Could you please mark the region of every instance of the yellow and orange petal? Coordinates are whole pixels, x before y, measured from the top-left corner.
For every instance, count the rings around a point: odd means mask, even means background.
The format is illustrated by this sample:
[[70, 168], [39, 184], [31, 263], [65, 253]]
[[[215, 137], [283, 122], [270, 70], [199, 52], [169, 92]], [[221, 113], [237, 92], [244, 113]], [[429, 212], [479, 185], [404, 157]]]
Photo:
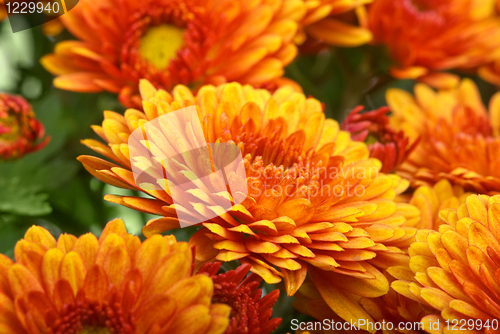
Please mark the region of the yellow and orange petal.
[[420, 141], [416, 148], [399, 168], [398, 174], [411, 181], [414, 188], [423, 185], [432, 186], [442, 179], [446, 179], [454, 186], [460, 186], [466, 191], [489, 194], [499, 193], [500, 186], [500, 93], [495, 94], [490, 101], [488, 110], [483, 104], [477, 88], [470, 79], [464, 79], [455, 89], [435, 91], [424, 84], [416, 84], [414, 95], [399, 89], [388, 89], [386, 96], [387, 102], [392, 111], [391, 124], [397, 129], [403, 130], [413, 142], [420, 136]]
[[351, 111], [342, 124], [341, 128], [350, 132], [354, 140], [364, 142], [368, 145], [370, 156], [379, 160], [382, 162], [382, 173], [392, 173], [402, 163], [413, 150], [418, 143], [417, 139], [409, 146], [409, 139], [402, 130], [397, 131], [390, 125], [388, 116], [389, 108], [383, 107], [369, 112], [361, 113], [363, 106], [358, 106]]
[[372, 2], [374, 0], [305, 0], [307, 11], [301, 22], [302, 29], [296, 38], [296, 43], [301, 44], [305, 41], [309, 44], [314, 41], [334, 46], [345, 47], [353, 47], [365, 44], [371, 41], [372, 35], [370, 31], [366, 27], [366, 12], [365, 5]]
[[42, 140], [44, 136], [44, 127], [36, 118], [31, 106], [25, 99], [20, 96], [0, 93], [0, 160], [13, 160], [21, 157], [28, 153], [36, 151], [48, 144], [50, 138], [48, 137]]
[[451, 208], [456, 209], [460, 204], [464, 203], [466, 197], [473, 193], [465, 192], [463, 188], [457, 185], [453, 186], [451, 184], [448, 180], [442, 179], [432, 186], [428, 186], [424, 185], [419, 187], [414, 191], [409, 200], [409, 203], [418, 208], [421, 213], [420, 220], [415, 227], [419, 229], [431, 229], [437, 231], [439, 227], [443, 222], [439, 217], [439, 212], [443, 209]]
[[[196, 246], [196, 259], [203, 262], [215, 259], [222, 261], [238, 260], [252, 265], [252, 270], [270, 284], [284, 280], [287, 293], [293, 296], [309, 272], [320, 290], [328, 296], [331, 306], [345, 320], [365, 315], [355, 310], [338, 308], [340, 304], [333, 295], [346, 292], [356, 295], [373, 297], [385, 294], [390, 286], [379, 270], [405, 261], [404, 250], [412, 241], [415, 231], [412, 226], [419, 220], [419, 211], [408, 203], [394, 203], [394, 198], [405, 190], [409, 183], [396, 176], [379, 173], [381, 165], [378, 160], [370, 158], [366, 145], [351, 140], [348, 132], [340, 130], [338, 122], [325, 118], [320, 102], [296, 92], [290, 87], [282, 87], [272, 94], [268, 91], [234, 83], [217, 86], [203, 86], [195, 96], [184, 86], [176, 86], [172, 93], [154, 89], [150, 83], [143, 81], [140, 86], [145, 112], [128, 109], [124, 116], [106, 111], [103, 125], [93, 127], [106, 143], [85, 139], [84, 144], [115, 162], [110, 162], [90, 156], [78, 157], [87, 170], [102, 181], [118, 187], [141, 190], [151, 198], [107, 195], [104, 199], [141, 211], [164, 216], [150, 221], [142, 230], [147, 237], [178, 227], [176, 209], [196, 216], [212, 210], [220, 216], [202, 223], [202, 228], [192, 236], [190, 243]], [[133, 131], [154, 118], [190, 105], [195, 105], [207, 142], [235, 143], [245, 156], [244, 160], [249, 194], [241, 204], [235, 205], [227, 212], [222, 212], [200, 198], [193, 202], [193, 207], [174, 206], [168, 191], [137, 186], [132, 173], [128, 139]], [[190, 146], [181, 142], [174, 145]]]
[[[373, 321], [371, 325], [372, 329], [379, 329], [375, 333], [386, 334], [402, 333], [405, 334], [419, 334], [419, 331], [410, 328], [413, 324], [417, 323], [426, 315], [432, 314], [432, 308], [398, 294], [391, 288], [388, 293], [380, 297], [375, 298], [359, 297], [353, 301], [371, 316], [364, 321]], [[345, 331], [335, 331], [335, 333], [367, 333], [370, 331], [360, 330], [353, 330], [354, 326], [349, 323], [343, 324], [344, 320], [340, 318], [330, 309], [318, 290], [310, 280], [306, 280], [296, 295], [296, 299], [293, 304], [294, 308], [300, 312], [311, 316], [320, 322], [328, 320], [327, 324], [332, 323]], [[315, 334], [332, 333], [328, 330], [319, 331], [310, 331]], [[384, 274], [389, 282], [393, 282], [394, 278], [386, 272]], [[401, 266], [396, 269], [400, 271], [405, 266]], [[315, 328], [313, 324], [308, 324], [311, 328]], [[307, 325], [301, 326], [307, 329]]]
[[500, 19], [494, 5], [495, 0], [478, 1], [474, 0], [448, 0], [440, 1], [418, 0], [378, 0], [369, 6], [368, 15], [368, 25], [373, 34], [374, 43], [384, 45], [388, 50], [394, 64], [390, 71], [393, 77], [400, 79], [417, 79], [437, 88], [450, 88], [456, 86], [459, 80], [458, 76], [443, 71], [454, 69], [472, 72], [476, 71], [478, 67], [488, 64], [500, 56]]
[[302, 0], [277, 1], [213, 0], [175, 0], [147, 1], [124, 0], [117, 3], [111, 0], [100, 1], [98, 7], [92, 0], [81, 0], [73, 10], [61, 18], [64, 25], [78, 40], [59, 42], [52, 53], [42, 58], [41, 62], [47, 70], [57, 76], [54, 81], [56, 87], [72, 91], [89, 92], [108, 91], [120, 94], [120, 102], [129, 107], [141, 108], [142, 104], [137, 92], [138, 83], [141, 78], [146, 78], [157, 88], [170, 90], [178, 83], [197, 89], [203, 84], [220, 84], [232, 81], [259, 86], [270, 84], [283, 75], [285, 66], [293, 60], [297, 52], [293, 41], [298, 29], [298, 21], [305, 15], [305, 6]]
[[119, 219], [109, 222], [99, 238], [88, 233], [78, 238], [64, 233], [56, 240], [45, 228], [34, 226], [27, 231], [24, 238], [18, 242], [15, 248], [15, 262], [0, 254], [0, 296], [1, 300], [0, 327], [3, 333], [19, 334], [52, 333], [56, 334], [85, 333], [119, 333], [123, 334], [180, 332], [185, 333], [223, 333], [229, 322], [228, 318], [231, 309], [228, 305], [212, 303], [214, 285], [211, 279], [203, 274], [192, 275], [193, 261], [192, 251], [187, 243], [177, 242], [173, 236], [156, 236], [141, 243], [139, 238], [127, 233], [123, 222]]
[[[459, 327], [452, 331], [454, 323], [474, 322], [473, 326], [465, 328], [471, 333], [493, 334], [498, 332], [497, 327], [491, 327], [492, 320], [500, 318], [500, 282], [498, 278], [500, 259], [500, 196], [471, 195], [456, 209], [443, 209], [439, 216], [445, 222], [439, 227], [439, 231], [421, 230], [417, 233], [416, 241], [410, 248], [411, 259], [409, 265], [412, 274], [411, 278], [402, 278], [391, 285], [401, 295], [434, 308], [433, 314], [423, 318], [422, 322], [428, 333], [455, 333]], [[441, 327], [429, 329], [431, 323], [435, 323], [439, 320]], [[484, 327], [489, 319], [490, 328]], [[447, 320], [450, 324], [449, 329], [446, 325]]]

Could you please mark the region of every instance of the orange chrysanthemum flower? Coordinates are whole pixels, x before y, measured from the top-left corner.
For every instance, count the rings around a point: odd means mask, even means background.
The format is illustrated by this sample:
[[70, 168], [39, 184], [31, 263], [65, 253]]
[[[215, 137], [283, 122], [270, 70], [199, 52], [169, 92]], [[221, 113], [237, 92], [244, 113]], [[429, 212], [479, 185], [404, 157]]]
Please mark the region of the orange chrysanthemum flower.
[[[439, 227], [439, 231], [422, 230], [417, 233], [416, 242], [410, 246], [410, 259], [409, 267], [414, 277], [413, 281], [403, 279], [392, 283], [393, 288], [404, 296], [430, 306], [435, 310], [433, 315], [426, 316], [422, 320], [425, 330], [430, 333], [453, 333], [464, 329], [471, 333], [480, 333], [489, 334], [498, 333], [500, 313], [500, 292], [498, 275], [500, 262], [500, 196], [471, 195], [456, 209], [445, 209], [440, 212], [440, 217], [445, 223]], [[436, 324], [439, 319], [439, 329]]]
[[46, 137], [43, 141], [37, 143], [44, 135], [44, 127], [36, 118], [31, 106], [25, 99], [19, 96], [0, 93], [0, 160], [10, 160], [19, 158], [26, 154], [39, 150], [49, 143], [50, 138]]
[[211, 277], [214, 284], [214, 294], [212, 298], [212, 303], [222, 303], [231, 306], [231, 311], [229, 325], [224, 334], [236, 334], [240, 333], [259, 334], [269, 334], [275, 330], [281, 322], [281, 318], [276, 318], [270, 319], [272, 312], [272, 307], [276, 302], [279, 296], [279, 289], [274, 290], [265, 296], [261, 298], [263, 292], [258, 287], [262, 279], [257, 274], [252, 274], [247, 277], [246, 276], [250, 270], [251, 266], [247, 264], [242, 265], [235, 270], [229, 271], [225, 273], [217, 274], [221, 265], [220, 261], [215, 263], [205, 263], [198, 271], [198, 273], [207, 273]]
[[2, 306], [0, 310], [0, 328], [3, 333], [18, 334], [52, 333], [56, 334], [107, 333], [133, 334], [140, 333], [223, 333], [228, 325], [231, 308], [227, 305], [211, 302], [214, 289], [213, 281], [205, 274], [192, 275], [193, 262], [192, 251], [187, 243], [176, 242], [173, 236], [155, 236], [142, 243], [138, 237], [128, 234], [122, 221], [117, 219], [108, 223], [99, 239], [89, 233], [78, 238], [63, 233], [57, 241], [44, 228], [35, 226], [29, 229], [23, 239], [17, 243], [15, 250], [15, 262], [0, 254], [0, 297]]
[[[214, 258], [221, 261], [239, 260], [252, 265], [252, 270], [269, 283], [285, 282], [287, 294], [293, 295], [300, 286], [309, 271], [322, 294], [327, 295], [333, 309], [346, 320], [362, 316], [366, 313], [350, 309], [351, 299], [358, 295], [374, 297], [385, 294], [389, 287], [386, 278], [378, 270], [401, 262], [405, 255], [401, 249], [408, 246], [416, 231], [410, 227], [418, 221], [419, 211], [409, 204], [396, 203], [392, 200], [407, 187], [406, 183], [394, 175], [379, 174], [380, 161], [369, 158], [366, 145], [351, 140], [348, 132], [340, 131], [338, 123], [329, 119], [325, 120], [320, 102], [296, 92], [291, 87], [284, 87], [273, 93], [234, 83], [217, 87], [209, 86], [202, 87], [195, 97], [185, 86], [176, 86], [171, 94], [154, 89], [146, 80], [140, 85], [144, 104], [144, 113], [130, 108], [123, 116], [106, 111], [103, 126], [93, 128], [109, 145], [93, 140], [84, 140], [84, 144], [108, 157], [124, 167], [90, 156], [79, 157], [85, 168], [100, 180], [119, 187], [141, 190], [154, 198], [148, 198], [107, 195], [106, 199], [134, 209], [163, 216], [147, 223], [142, 232], [147, 236], [180, 226], [174, 209], [196, 214], [209, 210], [217, 210], [201, 197], [192, 201], [193, 208], [183, 208], [173, 205], [168, 191], [142, 188], [136, 184], [131, 171], [128, 138], [135, 129], [160, 115], [191, 105], [195, 105], [208, 142], [231, 142], [237, 144], [245, 155], [245, 166], [249, 193], [246, 199], [218, 217], [202, 224], [202, 228], [189, 240], [196, 248], [198, 261], [208, 261]], [[190, 146], [178, 141], [171, 145]]]
[[363, 106], [358, 106], [349, 114], [342, 124], [342, 129], [350, 132], [354, 140], [367, 143], [370, 152], [370, 156], [379, 159], [382, 163], [382, 173], [388, 173], [393, 172], [407, 157], [413, 150], [418, 143], [418, 139], [411, 145], [409, 145], [409, 139], [402, 130], [397, 131], [390, 125], [388, 116], [389, 108], [383, 107], [369, 112], [359, 113], [363, 110]]
[[469, 191], [480, 193], [500, 192], [500, 94], [496, 94], [491, 100], [488, 113], [482, 102], [476, 86], [471, 80], [465, 78], [456, 89], [436, 92], [422, 83], [415, 86], [415, 96], [398, 89], [387, 90], [386, 98], [392, 112], [391, 123], [395, 128], [403, 130], [412, 141], [421, 136], [421, 141], [400, 168], [398, 174], [410, 180], [415, 188], [421, 185], [433, 185], [441, 179], [448, 179], [452, 185], [458, 185]]
[[304, 0], [307, 8], [307, 12], [301, 22], [303, 29], [297, 36], [296, 40], [300, 45], [307, 37], [309, 38], [308, 45], [312, 40], [335, 46], [348, 47], [358, 46], [369, 42], [372, 38], [371, 32], [365, 27], [361, 27], [359, 23], [364, 26], [364, 21], [366, 21], [366, 12], [364, 5], [374, 0]]
[[64, 24], [79, 40], [62, 42], [57, 45], [54, 53], [43, 57], [41, 61], [47, 70], [58, 76], [53, 82], [56, 87], [67, 90], [85, 92], [109, 91], [120, 94], [120, 101], [128, 107], [142, 107], [141, 101], [137, 93], [138, 80], [146, 77], [155, 87], [169, 90], [178, 84], [188, 85], [195, 89], [206, 83], [219, 84], [232, 81], [259, 86], [271, 83], [283, 75], [284, 67], [293, 60], [297, 52], [292, 41], [298, 29], [298, 22], [306, 12], [303, 0], [292, 0], [283, 2], [232, 0], [182, 0], [140, 1], [124, 0], [118, 1], [106, 0], [100, 1], [98, 7], [92, 0], [80, 0], [78, 6], [61, 18]]
[[432, 86], [440, 88], [450, 88], [456, 85], [459, 80], [458, 76], [441, 72], [450, 69], [455, 69], [471, 71], [499, 57], [500, 48], [500, 20], [496, 12], [494, 4], [495, 0], [476, 1], [472, 0], [443, 0], [439, 1], [419, 0], [376, 0], [368, 9], [368, 23], [374, 37], [374, 42], [386, 46], [396, 65], [391, 68], [391, 74], [395, 77], [401, 79], [411, 78], [420, 80]]

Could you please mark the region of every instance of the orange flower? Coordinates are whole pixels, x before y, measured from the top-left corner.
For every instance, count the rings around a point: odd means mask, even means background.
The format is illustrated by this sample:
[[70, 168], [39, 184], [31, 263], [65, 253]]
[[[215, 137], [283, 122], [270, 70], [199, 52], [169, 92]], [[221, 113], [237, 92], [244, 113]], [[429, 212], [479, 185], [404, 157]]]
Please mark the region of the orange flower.
[[178, 84], [188, 85], [193, 88], [199, 88], [201, 84], [210, 83], [218, 84], [233, 81], [259, 86], [276, 81], [284, 72], [283, 68], [293, 60], [298, 51], [292, 41], [298, 29], [298, 22], [306, 12], [302, 0], [292, 0], [280, 2], [234, 0], [176, 0], [146, 1], [125, 0], [121, 1], [103, 0], [97, 5], [92, 0], [80, 0], [79, 6], [61, 18], [67, 29], [77, 37], [79, 41], [65, 41], [57, 44], [54, 53], [43, 57], [41, 61], [47, 70], [58, 76], [54, 81], [55, 87], [73, 91], [88, 92], [109, 91], [120, 94], [120, 100], [125, 106], [141, 107], [141, 101], [137, 93], [138, 80], [146, 77], [155, 87], [169, 90]]
[[108, 223], [99, 239], [89, 233], [78, 238], [63, 233], [57, 241], [42, 227], [33, 226], [17, 244], [15, 250], [15, 262], [0, 254], [0, 297], [2, 306], [0, 310], [0, 328], [3, 333], [15, 334], [48, 333], [60, 334], [81, 333], [119, 333], [123, 334], [150, 333], [223, 333], [227, 326], [230, 306], [222, 304], [211, 304], [214, 287], [211, 279], [202, 274], [192, 275], [192, 252], [187, 243], [176, 242], [173, 236], [155, 236], [141, 243], [138, 237], [128, 234], [122, 221], [117, 219]]
[[[232, 83], [217, 87], [209, 86], [202, 87], [195, 97], [185, 86], [176, 86], [171, 94], [154, 88], [146, 81], [142, 81], [140, 87], [144, 101], [144, 113], [131, 109], [123, 116], [106, 111], [103, 126], [93, 128], [109, 145], [93, 140], [84, 140], [84, 144], [113, 160], [124, 167], [90, 156], [79, 157], [85, 168], [100, 180], [119, 187], [141, 190], [153, 197], [149, 198], [107, 195], [105, 199], [138, 210], [164, 216], [150, 221], [142, 230], [147, 237], [179, 226], [175, 212], [181, 210], [195, 215], [209, 209], [220, 213], [219, 217], [203, 223], [203, 227], [191, 237], [190, 243], [196, 246], [196, 259], [203, 262], [211, 260], [230, 261], [238, 259], [243, 263], [251, 264], [252, 270], [270, 284], [284, 280], [287, 293], [292, 296], [302, 283], [308, 272], [332, 308], [345, 320], [360, 317], [366, 314], [357, 310], [351, 300], [359, 295], [373, 297], [385, 294], [389, 287], [386, 278], [377, 270], [399, 263], [406, 257], [401, 249], [409, 245], [416, 231], [410, 227], [419, 220], [419, 212], [415, 207], [404, 203], [394, 203], [393, 199], [409, 185], [394, 175], [379, 174], [380, 161], [369, 158], [366, 146], [362, 143], [352, 141], [348, 132], [340, 131], [338, 123], [333, 120], [325, 119], [320, 102], [296, 92], [291, 87], [283, 87], [272, 94], [267, 91]], [[199, 198], [192, 202], [193, 207], [182, 208], [173, 205], [169, 192], [138, 187], [133, 178], [127, 140], [133, 130], [158, 116], [194, 104], [197, 108], [207, 142], [235, 142], [245, 155], [245, 165], [249, 195], [241, 204], [235, 205], [227, 212], [222, 212]]]
[[409, 139], [403, 131], [395, 131], [389, 123], [389, 118], [387, 114], [390, 108], [384, 107], [368, 112], [360, 114], [363, 109], [363, 106], [358, 106], [349, 114], [342, 124], [342, 129], [350, 132], [354, 140], [368, 143], [367, 144], [370, 152], [370, 156], [379, 159], [382, 163], [382, 172], [387, 173], [393, 172], [407, 157], [413, 150], [418, 143], [417, 139], [410, 147]]
[[476, 86], [471, 80], [465, 78], [456, 89], [435, 92], [426, 85], [421, 84], [415, 85], [415, 96], [398, 89], [387, 90], [386, 98], [392, 112], [391, 123], [397, 129], [402, 129], [412, 141], [421, 136], [421, 141], [405, 162], [400, 167], [398, 173], [405, 178], [411, 180], [414, 187], [422, 185], [433, 185], [441, 179], [448, 179], [452, 185], [462, 186], [466, 191], [482, 193], [500, 192], [500, 94], [496, 94], [490, 101], [489, 114], [483, 104]]
[[367, 28], [359, 26], [358, 22], [363, 24], [366, 19], [366, 12], [364, 5], [372, 2], [374, 0], [304, 0], [307, 9], [307, 13], [302, 20], [301, 24], [304, 28], [302, 32], [297, 36], [296, 41], [300, 44], [305, 40], [306, 35], [312, 40], [316, 40], [333, 46], [352, 47], [362, 45], [372, 40], [372, 34]]
[[[456, 209], [443, 209], [439, 216], [445, 223], [439, 227], [439, 231], [422, 230], [417, 233], [416, 242], [410, 246], [410, 268], [414, 280], [404, 279], [395, 282], [391, 285], [399, 293], [406, 297], [430, 306], [434, 309], [434, 315], [423, 317], [422, 322], [428, 333], [449, 333], [466, 330], [471, 333], [482, 333], [489, 334], [498, 333], [498, 318], [500, 318], [500, 293], [498, 271], [500, 260], [500, 235], [498, 231], [500, 219], [500, 196], [471, 195]], [[440, 326], [436, 326], [438, 319]]]
[[35, 115], [29, 103], [23, 97], [0, 93], [0, 160], [9, 160], [19, 158], [26, 154], [39, 150], [48, 144], [50, 138], [46, 137], [43, 141], [37, 144], [36, 142], [44, 136], [44, 127], [35, 117]]
[[257, 288], [262, 280], [258, 275], [252, 274], [245, 278], [250, 270], [251, 266], [247, 264], [239, 266], [236, 270], [232, 270], [221, 274], [217, 274], [221, 265], [220, 261], [213, 263], [206, 263], [199, 269], [198, 273], [207, 273], [211, 277], [214, 284], [214, 294], [211, 302], [217, 302], [229, 305], [232, 309], [228, 327], [224, 334], [237, 333], [264, 334], [269, 334], [275, 330], [281, 322], [280, 318], [270, 319], [273, 311], [272, 307], [276, 302], [279, 296], [279, 289], [274, 290], [262, 298], [262, 290]]
[[497, 16], [494, 6], [494, 0], [477, 1], [473, 0], [444, 0], [440, 1], [418, 0], [375, 0], [368, 10], [368, 25], [373, 34], [375, 43], [386, 46], [395, 64], [391, 69], [392, 76], [399, 79], [418, 79], [432, 86], [440, 88], [450, 88], [456, 85], [459, 80], [458, 76], [441, 71], [454, 69], [474, 71], [480, 66], [486, 64], [500, 56], [500, 20]]

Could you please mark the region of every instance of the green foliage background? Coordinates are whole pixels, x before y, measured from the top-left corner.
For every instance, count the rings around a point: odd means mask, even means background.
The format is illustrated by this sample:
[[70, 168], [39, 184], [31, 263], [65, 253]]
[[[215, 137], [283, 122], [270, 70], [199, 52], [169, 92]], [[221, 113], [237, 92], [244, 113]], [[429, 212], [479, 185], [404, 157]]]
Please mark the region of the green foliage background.
[[[66, 31], [56, 38], [49, 38], [43, 35], [41, 27], [13, 34], [7, 19], [0, 26], [0, 91], [24, 95], [32, 105], [37, 116], [42, 122], [52, 142], [44, 149], [12, 162], [0, 162], [0, 252], [14, 258], [14, 246], [31, 225], [42, 225], [57, 237], [61, 232], [79, 235], [90, 232], [99, 235], [107, 221], [117, 217], [123, 218], [130, 232], [141, 236], [141, 226], [154, 217], [103, 201], [104, 194], [132, 194], [131, 191], [119, 189], [104, 184], [91, 176], [75, 158], [81, 154], [95, 154], [80, 143], [81, 139], [90, 138], [99, 139], [89, 127], [93, 124], [101, 124], [104, 110], [124, 111], [114, 95], [106, 93], [96, 94], [81, 94], [57, 90], [52, 85], [52, 77], [39, 63], [40, 57], [51, 52], [57, 40], [72, 39]], [[302, 86], [306, 95], [311, 95], [324, 103], [326, 115], [341, 122], [353, 107], [362, 104], [369, 110], [385, 105], [384, 93], [388, 87], [398, 87], [411, 91], [415, 83], [411, 80], [401, 81], [392, 80], [387, 73], [389, 61], [382, 48], [370, 46], [347, 49], [323, 50], [317, 55], [302, 55], [286, 69], [286, 76], [293, 79]], [[289, 332], [291, 318], [303, 317], [292, 310], [291, 300], [282, 296], [275, 308], [275, 315], [283, 318], [283, 323], [278, 332]], [[485, 101], [497, 90], [493, 87], [475, 78]], [[188, 240], [193, 228], [174, 231], [179, 240]], [[225, 268], [232, 268], [230, 263]]]

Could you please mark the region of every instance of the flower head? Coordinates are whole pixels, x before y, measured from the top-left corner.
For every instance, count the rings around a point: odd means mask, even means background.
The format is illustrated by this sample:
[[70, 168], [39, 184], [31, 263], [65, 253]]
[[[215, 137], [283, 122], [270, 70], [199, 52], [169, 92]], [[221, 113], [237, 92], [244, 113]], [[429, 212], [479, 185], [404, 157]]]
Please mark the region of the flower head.
[[[500, 309], [498, 269], [500, 261], [499, 225], [500, 217], [500, 196], [471, 195], [456, 209], [443, 209], [439, 216], [445, 222], [439, 227], [439, 231], [421, 230], [416, 234], [416, 242], [411, 245], [410, 250], [411, 259], [409, 263], [410, 279], [401, 277], [391, 285], [397, 292], [406, 297], [422, 303], [433, 308], [433, 315], [426, 316], [422, 320], [426, 330], [433, 333], [449, 333], [455, 322], [469, 324], [468, 330], [486, 334], [498, 332], [496, 328], [491, 326], [491, 320], [500, 318]], [[489, 318], [490, 327], [483, 327]], [[435, 328], [438, 319], [440, 323], [439, 329]], [[429, 331], [432, 322], [434, 331]], [[446, 322], [449, 321], [449, 329]]]
[[414, 142], [410, 147], [409, 143], [409, 139], [402, 130], [396, 131], [389, 123], [389, 118], [387, 115], [390, 109], [386, 107], [360, 114], [364, 107], [360, 106], [351, 111], [342, 124], [342, 129], [350, 132], [352, 136], [353, 140], [364, 142], [368, 145], [370, 156], [379, 159], [382, 163], [382, 172], [387, 173], [393, 172], [407, 157], [415, 147], [419, 140]]
[[85, 92], [108, 91], [120, 94], [120, 101], [127, 106], [142, 107], [141, 101], [137, 93], [138, 80], [146, 77], [155, 87], [169, 90], [178, 84], [188, 85], [193, 89], [207, 83], [218, 84], [233, 81], [259, 86], [270, 83], [282, 76], [284, 67], [292, 61], [298, 51], [292, 41], [298, 28], [298, 22], [306, 12], [302, 0], [294, 0], [281, 2], [250, 2], [242, 0], [178, 0], [144, 1], [124, 0], [117, 3], [111, 0], [100, 1], [98, 6], [91, 0], [81, 0], [78, 6], [61, 18], [67, 29], [77, 37], [79, 41], [65, 41], [58, 44], [53, 53], [40, 60], [47, 70], [58, 76], [54, 82], [55, 86], [62, 89]]
[[274, 290], [262, 298], [262, 290], [257, 288], [262, 280], [258, 275], [252, 274], [247, 277], [246, 276], [250, 270], [251, 266], [247, 264], [241, 265], [237, 269], [218, 274], [221, 263], [216, 261], [215, 263], [206, 263], [199, 269], [198, 273], [205, 273], [209, 275], [214, 283], [214, 294], [212, 298], [213, 303], [222, 303], [231, 306], [231, 311], [229, 325], [224, 334], [236, 334], [240, 333], [259, 334], [269, 334], [275, 330], [281, 322], [280, 318], [270, 319], [272, 312], [272, 308], [279, 296], [279, 289]]
[[141, 243], [138, 237], [128, 234], [122, 221], [117, 219], [108, 223], [99, 239], [90, 233], [77, 238], [71, 235], [64, 234], [56, 241], [46, 229], [35, 226], [29, 229], [24, 238], [17, 243], [15, 250], [15, 262], [0, 254], [0, 295], [2, 307], [0, 311], [0, 327], [6, 333], [53, 333], [57, 334], [84, 333], [119, 333], [123, 334], [180, 332], [185, 333], [223, 333], [228, 325], [230, 306], [212, 302], [214, 286], [210, 278], [202, 274], [192, 275], [193, 261], [192, 252], [187, 243], [176, 242], [172, 236], [156, 236]]
[[368, 25], [374, 36], [374, 42], [386, 46], [395, 64], [391, 69], [391, 73], [394, 77], [402, 79], [407, 78], [418, 79], [430, 85], [441, 88], [454, 87], [458, 82], [458, 76], [440, 71], [452, 69], [466, 70], [470, 71], [487, 64], [498, 57], [500, 42], [500, 20], [497, 16], [493, 0], [478, 1], [472, 0], [448, 0], [440, 1], [418, 0], [377, 0], [369, 7], [368, 16]]
[[364, 25], [366, 18], [366, 12], [364, 5], [372, 2], [373, 0], [305, 0], [307, 11], [301, 22], [303, 29], [297, 36], [296, 41], [300, 44], [308, 37], [307, 44], [311, 44], [312, 41], [316, 41], [334, 46], [349, 47], [357, 46], [368, 43], [372, 38], [372, 34]]
[[422, 185], [433, 185], [441, 179], [448, 179], [452, 185], [462, 186], [466, 191], [481, 193], [491, 193], [500, 191], [500, 94], [494, 95], [490, 102], [488, 113], [482, 102], [476, 86], [471, 80], [465, 78], [456, 89], [436, 92], [422, 83], [415, 86], [415, 96], [398, 89], [387, 90], [386, 98], [392, 112], [391, 123], [395, 128], [403, 130], [413, 141], [421, 136], [421, 141], [399, 169], [398, 174], [412, 181], [414, 187]]
[[0, 93], [0, 160], [7, 160], [16, 159], [28, 153], [36, 151], [44, 147], [49, 141], [49, 137], [45, 138], [41, 143], [36, 142], [44, 136], [44, 127], [35, 117], [35, 115], [29, 103], [23, 97]]
[[[380, 161], [368, 157], [366, 145], [351, 140], [348, 132], [340, 131], [337, 121], [325, 119], [320, 102], [296, 92], [292, 88], [284, 87], [273, 93], [234, 83], [217, 87], [203, 86], [194, 97], [185, 86], [177, 86], [171, 94], [154, 88], [144, 80], [141, 85], [145, 112], [129, 109], [124, 116], [106, 111], [103, 126], [93, 128], [109, 145], [87, 139], [83, 143], [124, 167], [90, 156], [78, 157], [86, 169], [102, 181], [119, 187], [142, 190], [153, 198], [146, 198], [108, 195], [106, 199], [134, 209], [164, 216], [150, 221], [142, 230], [147, 237], [179, 226], [175, 211], [185, 209], [173, 205], [168, 191], [143, 188], [136, 184], [130, 168], [135, 161], [129, 154], [128, 138], [131, 132], [152, 119], [169, 112], [190, 105], [195, 105], [208, 142], [232, 142], [239, 146], [245, 157], [246, 181], [249, 191], [247, 199], [226, 212], [220, 211], [202, 198], [193, 197], [192, 207], [184, 210], [195, 215], [212, 209], [219, 213], [218, 217], [202, 223], [202, 228], [191, 237], [190, 243], [196, 246], [196, 260], [207, 262], [215, 258], [220, 261], [237, 260], [250, 264], [253, 272], [259, 274], [267, 283], [276, 283], [284, 279], [287, 293], [292, 296], [303, 282], [309, 270], [315, 282], [344, 319], [356, 318], [360, 313], [341, 307], [334, 294], [348, 291], [353, 295], [380, 296], [388, 291], [388, 282], [378, 269], [399, 263], [406, 256], [401, 249], [408, 246], [415, 232], [412, 227], [419, 219], [419, 211], [409, 204], [393, 202], [395, 196], [403, 191], [408, 184], [395, 175], [379, 174]], [[183, 141], [176, 141], [175, 145], [181, 145]]]

